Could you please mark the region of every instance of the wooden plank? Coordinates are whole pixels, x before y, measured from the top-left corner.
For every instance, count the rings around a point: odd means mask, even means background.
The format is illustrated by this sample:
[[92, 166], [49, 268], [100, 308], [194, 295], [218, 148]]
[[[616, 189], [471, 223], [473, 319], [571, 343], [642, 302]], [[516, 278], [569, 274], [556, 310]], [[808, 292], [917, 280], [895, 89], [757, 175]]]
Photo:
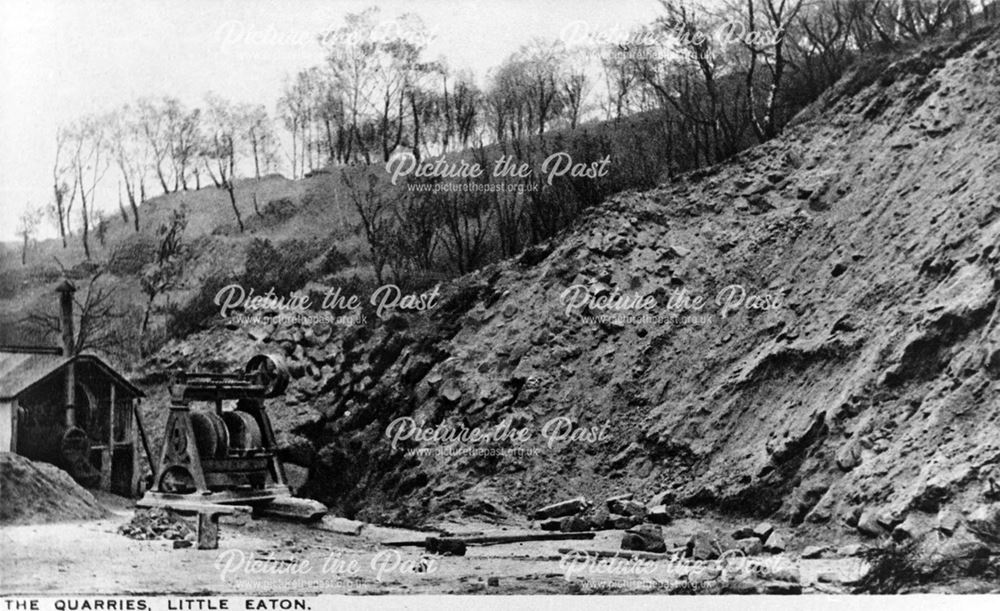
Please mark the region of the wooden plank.
[[[580, 532], [578, 533], [533, 533], [506, 535], [460, 537], [443, 537], [437, 538], [443, 541], [461, 541], [469, 545], [492, 545], [536, 541], [583, 540], [590, 540], [596, 536], [596, 532]], [[422, 540], [396, 541], [384, 542], [384, 545], [397, 547], [402, 546], [419, 546], [424, 547], [428, 544], [426, 539]]]
[[559, 548], [559, 553], [563, 555], [574, 554], [588, 555], [593, 557], [606, 558], [640, 559], [649, 560], [673, 560], [678, 552], [682, 551], [686, 548], [677, 548], [669, 552], [659, 553], [625, 550], [588, 550], [568, 548]]
[[133, 412], [146, 456], [150, 466], [151, 471], [155, 476], [158, 472], [157, 463], [151, 450], [141, 413], [139, 400], [135, 400], [133, 404]]
[[129, 426], [128, 443], [132, 466], [132, 476], [130, 486], [130, 490], [133, 497], [137, 497], [143, 493], [142, 489], [141, 464], [139, 458], [139, 452], [136, 444], [137, 432], [137, 427], [135, 413], [135, 404], [139, 399], [128, 399], [128, 420]]
[[102, 454], [101, 489], [108, 491], [112, 488], [113, 474], [114, 452], [115, 430], [115, 414], [116, 388], [113, 381], [109, 383], [110, 391], [109, 404], [107, 412], [108, 432], [108, 447]]
[[225, 505], [214, 503], [206, 503], [194, 501], [181, 501], [154, 499], [144, 498], [137, 502], [137, 507], [156, 507], [167, 508], [182, 513], [190, 513], [224, 515], [250, 515], [252, 507], [243, 505]]

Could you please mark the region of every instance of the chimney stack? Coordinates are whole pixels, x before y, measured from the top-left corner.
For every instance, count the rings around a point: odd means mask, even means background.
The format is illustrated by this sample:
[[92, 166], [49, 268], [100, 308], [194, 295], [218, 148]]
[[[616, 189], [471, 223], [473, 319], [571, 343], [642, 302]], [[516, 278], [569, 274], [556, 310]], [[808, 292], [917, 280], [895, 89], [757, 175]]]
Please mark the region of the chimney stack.
[[[74, 352], [73, 296], [77, 288], [66, 278], [55, 290], [59, 293], [60, 319], [60, 326], [63, 356], [67, 358], [73, 358]], [[66, 407], [66, 426], [70, 428], [75, 427], [76, 423], [75, 416], [75, 369], [72, 361], [66, 367], [65, 391]]]

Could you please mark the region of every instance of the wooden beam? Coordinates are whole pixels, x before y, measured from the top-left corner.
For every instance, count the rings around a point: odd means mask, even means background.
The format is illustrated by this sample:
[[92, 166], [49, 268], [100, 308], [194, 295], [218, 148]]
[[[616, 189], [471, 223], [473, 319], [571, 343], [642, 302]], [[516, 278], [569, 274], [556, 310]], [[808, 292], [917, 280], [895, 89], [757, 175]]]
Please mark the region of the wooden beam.
[[109, 393], [110, 396], [107, 413], [108, 429], [108, 447], [102, 453], [101, 484], [101, 489], [110, 491], [112, 482], [113, 474], [114, 443], [115, 437], [115, 411], [116, 389], [114, 382], [112, 381], [108, 383], [110, 388]]
[[129, 446], [129, 451], [131, 456], [132, 474], [130, 485], [130, 492], [132, 496], [137, 497], [142, 493], [141, 487], [141, 464], [139, 458], [139, 452], [136, 437], [136, 431], [137, 427], [135, 405], [140, 400], [130, 398], [128, 401], [128, 414], [129, 432], [128, 436]]
[[[578, 532], [576, 533], [530, 533], [520, 534], [464, 537], [460, 536], [450, 537], [432, 537], [428, 539], [439, 539], [443, 541], [460, 541], [470, 545], [491, 545], [535, 541], [582, 540], [594, 539], [596, 532]], [[393, 541], [383, 542], [387, 546], [415, 546], [426, 547], [428, 540]]]
[[155, 476], [158, 472], [158, 466], [151, 449], [142, 417], [140, 406], [140, 400], [136, 399], [133, 405], [133, 412], [143, 447], [152, 472]]
[[18, 439], [19, 417], [20, 406], [18, 401], [15, 397], [11, 404], [12, 414], [11, 416], [12, 420], [11, 427], [12, 425], [11, 438], [11, 446], [10, 451], [16, 453], [18, 448]]

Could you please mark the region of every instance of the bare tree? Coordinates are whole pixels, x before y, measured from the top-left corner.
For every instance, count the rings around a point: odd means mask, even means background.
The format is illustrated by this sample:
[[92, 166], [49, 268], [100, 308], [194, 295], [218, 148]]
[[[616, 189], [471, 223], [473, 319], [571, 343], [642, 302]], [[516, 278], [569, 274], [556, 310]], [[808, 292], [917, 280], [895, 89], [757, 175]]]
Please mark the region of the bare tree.
[[233, 104], [216, 95], [210, 94], [207, 96], [208, 108], [208, 127], [213, 131], [206, 137], [207, 147], [205, 151], [206, 159], [214, 162], [215, 172], [209, 165], [208, 169], [216, 185], [226, 190], [241, 234], [245, 231], [245, 226], [237, 204], [235, 192], [235, 184], [238, 161], [244, 154], [247, 119], [249, 112], [245, 107]]
[[161, 224], [157, 231], [158, 241], [156, 257], [143, 271], [140, 278], [140, 285], [147, 298], [140, 329], [143, 334], [147, 331], [149, 320], [156, 298], [164, 292], [175, 287], [181, 278], [186, 257], [188, 251], [183, 242], [183, 233], [187, 225], [187, 209], [183, 206], [178, 210], [174, 210], [169, 223]]
[[105, 153], [106, 123], [102, 117], [88, 116], [79, 120], [70, 131], [72, 135], [72, 155], [71, 162], [73, 171], [76, 177], [77, 191], [80, 197], [82, 228], [82, 240], [87, 260], [91, 258], [89, 235], [93, 211], [97, 209], [94, 197], [97, 185], [105, 174], [109, 166], [109, 160]]
[[17, 229], [17, 235], [22, 238], [22, 265], [26, 265], [26, 257], [29, 244], [34, 240], [44, 212], [41, 208], [28, 205], [22, 213], [19, 218]]
[[150, 152], [149, 163], [151, 168], [162, 188], [164, 193], [169, 193], [170, 189], [163, 165], [169, 156], [171, 139], [165, 109], [166, 103], [148, 98], [142, 98], [137, 103], [138, 117], [142, 132]]
[[[802, 0], [746, 0], [746, 14], [749, 35], [746, 43], [750, 53], [750, 61], [746, 76], [747, 92], [753, 129], [761, 141], [773, 138], [778, 132], [777, 106], [787, 63], [785, 52], [786, 37], [789, 26], [796, 18], [802, 6]], [[770, 75], [767, 98], [764, 104], [764, 117], [758, 117], [757, 110], [755, 72], [758, 56], [763, 56]], [[759, 46], [753, 37], [757, 30], [755, 5], [758, 1], [762, 3], [765, 22], [773, 38], [767, 45]]]
[[[108, 151], [119, 171], [132, 214], [133, 227], [137, 233], [140, 229], [139, 206], [142, 201], [146, 173], [150, 163], [150, 147], [143, 137], [143, 129], [138, 116], [132, 107], [125, 105], [108, 116], [108, 136], [107, 141]], [[118, 194], [121, 200], [121, 189]]]
[[[103, 266], [98, 266], [95, 271], [85, 278], [86, 286], [85, 290], [78, 290], [74, 295], [74, 305], [77, 333], [72, 350], [73, 355], [92, 350], [119, 355], [130, 350], [119, 343], [120, 336], [119, 332], [120, 320], [126, 315], [116, 307], [115, 299], [116, 293], [115, 285], [100, 281], [107, 269]], [[24, 321], [44, 333], [50, 335], [58, 336], [61, 329], [61, 319], [58, 313], [35, 312], [25, 317]], [[68, 275], [67, 270], [63, 267], [63, 273]]]
[[589, 91], [589, 83], [586, 71], [580, 68], [569, 67], [560, 82], [560, 93], [563, 103], [564, 112], [570, 123], [570, 128], [575, 129], [580, 119], [586, 97]]
[[395, 203], [392, 193], [384, 185], [380, 185], [378, 177], [375, 173], [368, 173], [361, 176], [352, 178], [346, 170], [342, 175], [342, 180], [347, 189], [351, 201], [361, 220], [362, 228], [368, 242], [374, 275], [378, 284], [382, 284], [385, 270], [392, 256], [394, 244], [392, 211]]
[[63, 247], [67, 247], [67, 235], [71, 233], [70, 228], [71, 213], [77, 190], [76, 174], [72, 170], [71, 160], [66, 158], [70, 151], [72, 144], [72, 134], [65, 128], [60, 127], [57, 131], [56, 138], [56, 153], [52, 171], [53, 199], [49, 213], [53, 221], [58, 228]]

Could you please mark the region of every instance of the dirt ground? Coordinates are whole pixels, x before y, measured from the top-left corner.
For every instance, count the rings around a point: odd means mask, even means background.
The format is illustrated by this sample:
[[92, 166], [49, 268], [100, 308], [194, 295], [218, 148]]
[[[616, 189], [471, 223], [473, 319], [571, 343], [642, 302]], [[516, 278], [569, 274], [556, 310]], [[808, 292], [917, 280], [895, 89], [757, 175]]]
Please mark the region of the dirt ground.
[[[697, 567], [680, 567], [667, 561], [601, 561], [568, 563], [560, 548], [617, 551], [621, 540], [620, 531], [602, 531], [591, 541], [552, 541], [469, 547], [465, 557], [428, 556], [418, 547], [388, 547], [381, 542], [423, 538], [430, 534], [366, 525], [359, 536], [343, 535], [305, 525], [266, 519], [221, 524], [220, 550], [174, 549], [172, 541], [137, 541], [118, 534], [117, 529], [134, 515], [126, 501], [105, 497], [99, 500], [112, 507], [113, 517], [103, 520], [10, 526], [0, 529], [2, 594], [207, 594], [257, 595], [454, 593], [515, 594], [544, 593], [663, 593], [687, 580], [694, 587], [718, 577]], [[803, 593], [844, 593], [844, 586], [830, 582], [831, 575], [844, 582], [856, 578], [864, 565], [858, 558], [800, 560], [795, 552], [759, 558], [778, 571], [797, 570]], [[706, 523], [685, 519], [663, 529], [667, 542], [682, 540]], [[469, 524], [450, 529], [456, 533], [497, 532], [497, 526]], [[511, 535], [519, 530], [511, 529], [499, 532]]]

